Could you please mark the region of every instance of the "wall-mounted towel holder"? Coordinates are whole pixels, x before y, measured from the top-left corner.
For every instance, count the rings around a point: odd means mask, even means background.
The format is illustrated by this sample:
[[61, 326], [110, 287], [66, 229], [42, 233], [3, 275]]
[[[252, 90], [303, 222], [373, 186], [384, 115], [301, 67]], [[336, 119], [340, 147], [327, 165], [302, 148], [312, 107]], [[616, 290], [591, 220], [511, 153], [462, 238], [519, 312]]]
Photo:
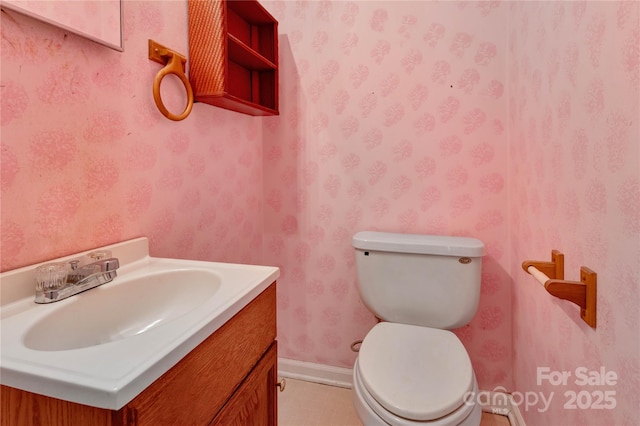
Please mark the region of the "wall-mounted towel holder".
[[580, 281], [570, 281], [564, 280], [564, 255], [557, 250], [552, 250], [551, 258], [553, 259], [549, 262], [543, 261], [524, 261], [522, 267], [526, 272], [534, 276], [539, 283], [543, 285], [548, 292], [558, 298], [570, 301], [576, 304], [581, 308], [580, 315], [583, 320], [592, 327], [596, 328], [597, 281], [597, 274], [589, 268], [583, 266], [580, 270]]
[[[193, 91], [188, 78], [185, 74], [186, 70], [186, 57], [176, 52], [161, 45], [153, 40], [149, 39], [148, 47], [148, 53], [149, 59], [159, 63], [165, 65], [154, 78], [153, 89], [153, 96], [157, 107], [164, 116], [174, 121], [180, 121], [186, 118], [190, 113], [193, 107], [194, 97]], [[174, 74], [181, 80], [185, 87], [187, 95], [187, 104], [185, 109], [179, 116], [172, 113], [167, 109], [162, 101], [160, 93], [160, 85], [163, 78], [169, 74]]]

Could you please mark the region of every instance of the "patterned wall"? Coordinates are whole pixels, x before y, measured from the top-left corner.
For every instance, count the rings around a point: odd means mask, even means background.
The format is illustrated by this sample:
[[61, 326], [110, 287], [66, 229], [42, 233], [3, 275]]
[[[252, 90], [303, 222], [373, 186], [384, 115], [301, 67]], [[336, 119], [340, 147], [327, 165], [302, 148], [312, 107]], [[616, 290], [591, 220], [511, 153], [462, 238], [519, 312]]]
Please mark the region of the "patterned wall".
[[[512, 273], [514, 289], [514, 367], [515, 389], [523, 395], [543, 394], [553, 398], [546, 410], [542, 403], [520, 406], [528, 425], [634, 425], [638, 423], [640, 400], [640, 154], [640, 4], [636, 2], [520, 2], [510, 7], [509, 44], [510, 183]], [[525, 259], [549, 260], [551, 248], [565, 253], [565, 279], [579, 280], [579, 266], [588, 266], [598, 273], [597, 329], [593, 330], [579, 318], [579, 310], [575, 305], [555, 299], [521, 269], [519, 263]], [[619, 376], [616, 385], [580, 385], [579, 367], [601, 375], [602, 368]], [[537, 368], [570, 373], [565, 385], [539, 379]], [[607, 391], [611, 401], [603, 399]], [[572, 395], [581, 397], [572, 401]]]
[[[149, 235], [154, 255], [278, 264], [282, 269], [279, 296], [281, 356], [350, 368], [355, 357], [348, 347], [371, 327], [373, 319], [357, 298], [350, 235], [362, 229], [466, 235], [479, 237], [487, 244], [481, 304], [476, 321], [458, 332], [470, 351], [482, 386], [510, 383], [510, 310], [506, 254], [506, 192], [505, 7], [493, 3], [365, 2], [281, 2], [264, 4], [280, 20], [282, 116], [268, 119], [253, 118], [198, 104], [187, 120], [176, 124], [161, 117], [152, 102], [150, 85], [160, 66], [146, 59], [148, 37], [187, 54], [186, 7], [182, 2], [126, 2], [125, 7], [125, 53], [118, 53], [15, 14], [3, 14], [2, 69], [3, 100], [2, 117], [2, 268], [6, 269], [139, 235]], [[180, 106], [179, 90], [167, 91], [167, 103]], [[263, 236], [266, 256], [260, 255]]]
[[281, 356], [350, 368], [356, 356], [349, 348], [352, 342], [363, 337], [376, 321], [358, 299], [351, 235], [362, 229], [475, 236], [487, 244], [480, 307], [474, 321], [457, 332], [470, 352], [481, 387], [510, 386], [510, 296], [507, 251], [507, 226], [506, 37], [506, 6], [494, 3], [406, 2], [313, 2], [263, 2], [280, 22], [281, 90], [282, 116], [264, 120], [264, 143], [265, 261], [282, 267], [279, 291], [279, 335]]
[[[147, 44], [150, 38], [184, 54], [188, 53], [186, 2], [134, 2], [126, 1], [124, 5], [125, 53], [118, 52], [10, 11], [2, 12], [2, 109], [1, 113], [2, 135], [2, 270], [8, 269], [139, 236], [150, 236], [153, 255], [260, 263], [262, 234], [262, 141], [260, 120], [197, 103], [190, 117], [181, 122], [172, 122], [161, 116], [154, 103], [151, 90], [154, 76], [162, 66], [148, 59]], [[185, 97], [184, 91], [170, 75], [161, 85], [165, 103], [172, 112], [181, 113]]]
[[[350, 237], [359, 230], [370, 229], [476, 236], [486, 243], [480, 309], [470, 325], [456, 331], [469, 350], [482, 389], [505, 386], [518, 392], [556, 390], [556, 400], [547, 412], [522, 409], [528, 424], [635, 424], [639, 402], [639, 233], [638, 72], [639, 19], [637, 2], [563, 3], [324, 1], [262, 3], [280, 20], [281, 116], [262, 120], [197, 103], [188, 119], [177, 124], [162, 118], [152, 101], [151, 82], [160, 65], [146, 59], [149, 37], [186, 54], [188, 50], [185, 2], [125, 1], [125, 53], [119, 53], [12, 12], [2, 12], [1, 77], [1, 266], [4, 270], [120, 240], [147, 234], [154, 255], [279, 265], [282, 270], [278, 298], [280, 356], [350, 368], [355, 357], [348, 346], [367, 332], [375, 321], [358, 300]], [[599, 322], [596, 332], [581, 322], [574, 307], [551, 299], [518, 266], [523, 259], [548, 258], [551, 247], [566, 251], [568, 279], [584, 264], [598, 271], [600, 281]], [[571, 370], [583, 364], [619, 373], [616, 410], [564, 410], [562, 389], [536, 386], [536, 366]], [[167, 80], [167, 103], [180, 106], [180, 89]]]

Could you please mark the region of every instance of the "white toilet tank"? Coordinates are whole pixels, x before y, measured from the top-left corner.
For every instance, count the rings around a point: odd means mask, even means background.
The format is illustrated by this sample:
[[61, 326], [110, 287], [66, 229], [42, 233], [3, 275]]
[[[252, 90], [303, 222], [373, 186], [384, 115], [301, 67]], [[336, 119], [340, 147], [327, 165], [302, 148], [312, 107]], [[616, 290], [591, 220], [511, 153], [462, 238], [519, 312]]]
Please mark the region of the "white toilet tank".
[[462, 237], [390, 233], [363, 231], [353, 236], [352, 243], [356, 250], [356, 261], [360, 296], [367, 307], [375, 316], [384, 321], [423, 326], [441, 329], [453, 329], [469, 323], [477, 311], [481, 280], [481, 267], [484, 245], [479, 239]]

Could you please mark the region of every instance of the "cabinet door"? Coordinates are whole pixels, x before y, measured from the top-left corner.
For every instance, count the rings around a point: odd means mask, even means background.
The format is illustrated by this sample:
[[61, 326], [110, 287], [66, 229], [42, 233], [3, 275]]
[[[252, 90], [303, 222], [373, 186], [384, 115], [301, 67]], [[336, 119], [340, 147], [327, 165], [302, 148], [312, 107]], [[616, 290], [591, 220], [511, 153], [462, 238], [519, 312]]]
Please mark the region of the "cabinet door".
[[210, 425], [239, 426], [277, 426], [277, 342], [273, 342], [270, 348], [234, 394], [214, 419]]

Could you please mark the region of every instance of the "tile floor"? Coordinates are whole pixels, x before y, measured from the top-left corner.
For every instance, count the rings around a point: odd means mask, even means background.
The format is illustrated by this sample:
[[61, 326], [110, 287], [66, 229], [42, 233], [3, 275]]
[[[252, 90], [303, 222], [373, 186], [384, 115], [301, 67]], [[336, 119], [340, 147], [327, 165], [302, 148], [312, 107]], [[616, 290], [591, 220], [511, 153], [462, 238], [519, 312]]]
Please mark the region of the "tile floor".
[[344, 388], [319, 384], [286, 378], [285, 391], [278, 394], [278, 426], [358, 426], [362, 425], [358, 418], [352, 403], [351, 390]]
[[[286, 390], [278, 395], [278, 415], [279, 426], [362, 426], [352, 405], [350, 389], [341, 388], [292, 379], [286, 379]], [[487, 413], [483, 413], [481, 426], [510, 426], [507, 417]]]

